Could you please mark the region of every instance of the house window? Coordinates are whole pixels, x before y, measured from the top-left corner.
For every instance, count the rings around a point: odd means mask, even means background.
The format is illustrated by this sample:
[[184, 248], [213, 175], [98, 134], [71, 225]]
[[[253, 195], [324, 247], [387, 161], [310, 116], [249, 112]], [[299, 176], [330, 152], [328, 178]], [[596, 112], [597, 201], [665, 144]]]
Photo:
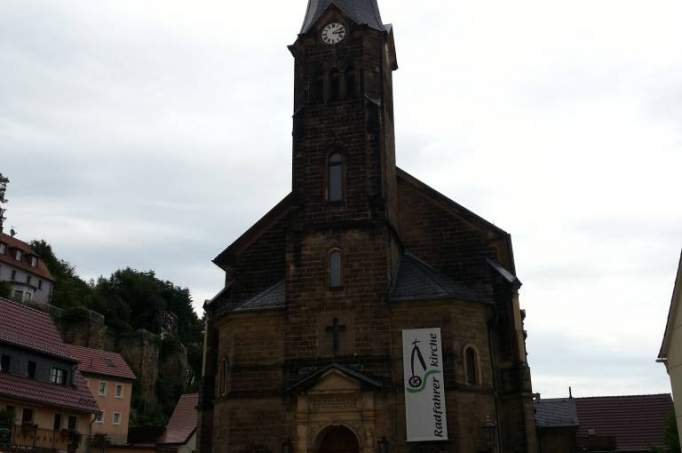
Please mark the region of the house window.
[[335, 250], [330, 253], [329, 258], [329, 284], [331, 288], [338, 288], [342, 286], [342, 258], [340, 250]]
[[465, 361], [466, 383], [468, 385], [476, 385], [480, 384], [478, 353], [473, 347], [470, 346], [465, 349]]
[[66, 370], [56, 367], [51, 368], [50, 381], [51, 382], [55, 384], [65, 385], [67, 380], [67, 374]]
[[115, 397], [121, 399], [119, 398], [123, 398], [123, 385], [121, 384], [116, 384], [115, 389]]
[[68, 421], [68, 430], [70, 431], [74, 431], [77, 429], [78, 425], [78, 420], [76, 416], [69, 416]]
[[26, 293], [25, 291], [24, 299], [25, 301], [30, 302], [32, 301], [32, 293], [27, 291]]
[[113, 414], [112, 423], [115, 425], [120, 425], [121, 423], [121, 414], [117, 412], [113, 412]]
[[31, 275], [27, 275], [26, 277], [26, 281], [27, 285], [31, 285], [32, 281], [32, 277]]
[[24, 408], [22, 412], [22, 424], [29, 424], [33, 422], [33, 410], [31, 409]]
[[15, 290], [14, 293], [14, 300], [19, 301], [17, 302], [22, 302], [24, 298], [24, 292], [21, 290]]
[[96, 413], [95, 418], [95, 423], [102, 424], [100, 423], [104, 423], [104, 411], [100, 411]]
[[59, 431], [61, 430], [62, 420], [62, 415], [58, 413], [56, 413], [54, 417], [53, 427], [53, 431]]
[[38, 261], [37, 257], [33, 256], [31, 258], [31, 266], [35, 268], [36, 266], [37, 268]]
[[2, 243], [0, 243], [0, 254], [5, 254], [6, 252], [6, 244]]
[[39, 279], [38, 282], [38, 289], [41, 290], [42, 290], [42, 282], [43, 284], [42, 280]]
[[27, 364], [27, 376], [32, 379], [34, 379], [36, 374], [36, 366], [37, 368], [36, 362], [32, 361], [28, 361]]
[[12, 270], [11, 275], [11, 279], [12, 281], [16, 281], [16, 270]]
[[103, 381], [100, 381], [98, 390], [98, 394], [101, 396], [106, 396], [107, 394], [107, 382]]
[[7, 373], [9, 373], [11, 360], [9, 355], [2, 355], [0, 359], [0, 372]]
[[339, 153], [334, 153], [329, 157], [328, 166], [328, 186], [327, 197], [329, 202], [338, 202], [343, 200], [343, 156]]
[[15, 256], [17, 261], [21, 261], [23, 254], [21, 250], [16, 250], [16, 254]]

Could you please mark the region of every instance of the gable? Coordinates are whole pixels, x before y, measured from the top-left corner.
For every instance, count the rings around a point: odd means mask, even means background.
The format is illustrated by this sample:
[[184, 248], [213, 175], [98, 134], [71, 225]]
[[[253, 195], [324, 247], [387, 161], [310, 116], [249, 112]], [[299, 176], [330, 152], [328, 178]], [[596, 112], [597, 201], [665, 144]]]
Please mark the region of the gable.
[[290, 193], [245, 232], [218, 255], [213, 261], [218, 266], [224, 270], [228, 271], [230, 266], [234, 261], [236, 256], [246, 248], [252, 244], [273, 228], [273, 226], [291, 211], [293, 194]]
[[503, 230], [455, 202], [402, 170], [398, 169], [398, 229], [403, 246], [432, 266], [450, 277], [469, 286], [474, 286], [488, 283], [490, 279], [490, 260], [498, 263], [512, 274], [516, 274], [510, 235]]

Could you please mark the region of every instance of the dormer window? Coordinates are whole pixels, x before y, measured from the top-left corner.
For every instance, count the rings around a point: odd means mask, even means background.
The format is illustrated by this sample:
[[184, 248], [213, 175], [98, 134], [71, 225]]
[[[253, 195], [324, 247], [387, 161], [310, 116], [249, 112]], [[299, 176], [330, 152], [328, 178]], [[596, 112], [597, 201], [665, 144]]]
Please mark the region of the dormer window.
[[31, 256], [31, 266], [35, 268], [36, 267], [37, 267], [38, 262], [38, 258], [34, 256]]
[[339, 153], [334, 153], [329, 157], [328, 166], [328, 186], [327, 197], [329, 202], [338, 202], [343, 201], [343, 156]]

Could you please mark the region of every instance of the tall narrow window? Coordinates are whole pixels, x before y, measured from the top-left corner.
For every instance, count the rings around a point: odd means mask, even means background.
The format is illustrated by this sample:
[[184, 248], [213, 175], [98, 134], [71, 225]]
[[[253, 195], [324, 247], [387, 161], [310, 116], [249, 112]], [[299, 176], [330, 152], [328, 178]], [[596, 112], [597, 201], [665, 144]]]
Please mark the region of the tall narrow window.
[[223, 359], [221, 364], [220, 377], [220, 395], [224, 395], [228, 393], [229, 371], [230, 373], [229, 362], [227, 359]]
[[329, 95], [328, 97], [329, 101], [335, 101], [340, 99], [341, 95], [341, 82], [340, 73], [337, 68], [330, 69], [329, 78]]
[[329, 256], [329, 282], [331, 288], [338, 288], [342, 286], [342, 256], [340, 251], [337, 250], [332, 252]]
[[330, 156], [328, 164], [328, 201], [333, 202], [338, 202], [343, 200], [343, 159], [341, 154], [335, 153]]
[[346, 97], [351, 98], [355, 98], [357, 91], [357, 82], [355, 69], [352, 65], [346, 68], [345, 75], [346, 93]]
[[62, 414], [56, 413], [54, 417], [53, 427], [53, 431], [59, 431], [61, 430], [62, 420]]
[[479, 372], [478, 355], [476, 351], [473, 347], [467, 347], [465, 350], [466, 383], [468, 385], [478, 385], [480, 377], [479, 376]]
[[324, 77], [323, 73], [322, 68], [318, 66], [312, 71], [312, 75], [310, 83], [309, 102], [314, 104], [318, 103], [322, 103], [324, 99]]

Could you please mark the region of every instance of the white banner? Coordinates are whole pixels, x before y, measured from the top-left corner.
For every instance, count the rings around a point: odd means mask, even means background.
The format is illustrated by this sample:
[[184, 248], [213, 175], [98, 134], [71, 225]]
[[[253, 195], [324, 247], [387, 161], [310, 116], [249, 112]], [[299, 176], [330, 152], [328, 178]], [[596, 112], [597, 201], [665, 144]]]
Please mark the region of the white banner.
[[407, 435], [407, 442], [435, 441], [448, 439], [442, 353], [441, 331], [438, 327], [433, 329], [403, 330], [403, 356]]

